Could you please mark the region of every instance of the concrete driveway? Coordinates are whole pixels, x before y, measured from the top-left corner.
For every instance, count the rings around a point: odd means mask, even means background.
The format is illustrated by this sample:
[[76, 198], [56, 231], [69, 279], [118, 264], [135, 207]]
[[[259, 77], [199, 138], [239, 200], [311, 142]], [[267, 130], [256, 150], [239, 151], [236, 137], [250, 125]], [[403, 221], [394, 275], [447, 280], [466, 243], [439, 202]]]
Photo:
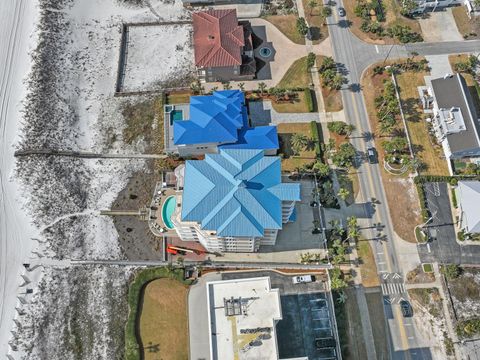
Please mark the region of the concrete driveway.
[[427, 13], [425, 19], [419, 19], [420, 24], [425, 42], [459, 41], [464, 40], [459, 32], [454, 18], [452, 12], [452, 8], [446, 8], [448, 9], [440, 10], [435, 12]]

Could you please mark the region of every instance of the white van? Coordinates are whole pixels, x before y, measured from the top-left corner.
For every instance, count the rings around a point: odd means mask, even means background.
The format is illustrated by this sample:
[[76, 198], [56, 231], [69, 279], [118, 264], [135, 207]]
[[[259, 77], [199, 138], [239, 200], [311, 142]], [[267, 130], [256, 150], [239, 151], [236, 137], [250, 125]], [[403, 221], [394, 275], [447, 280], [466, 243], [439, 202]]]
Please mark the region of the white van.
[[310, 275], [303, 275], [301, 276], [295, 276], [292, 278], [293, 284], [308, 283], [312, 282], [314, 281], [314, 277]]

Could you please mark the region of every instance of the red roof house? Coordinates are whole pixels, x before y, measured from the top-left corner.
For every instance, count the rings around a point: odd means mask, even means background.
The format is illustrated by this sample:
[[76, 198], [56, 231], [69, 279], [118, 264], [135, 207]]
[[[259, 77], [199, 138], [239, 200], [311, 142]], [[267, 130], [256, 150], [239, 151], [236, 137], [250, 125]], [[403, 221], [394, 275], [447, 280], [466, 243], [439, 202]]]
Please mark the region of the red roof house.
[[255, 73], [255, 62], [253, 55], [251, 28], [249, 22], [243, 22], [239, 23], [237, 17], [235, 9], [226, 9], [224, 10], [211, 10], [199, 12], [193, 14], [194, 45], [195, 61], [200, 79], [204, 81], [226, 81], [253, 78]]

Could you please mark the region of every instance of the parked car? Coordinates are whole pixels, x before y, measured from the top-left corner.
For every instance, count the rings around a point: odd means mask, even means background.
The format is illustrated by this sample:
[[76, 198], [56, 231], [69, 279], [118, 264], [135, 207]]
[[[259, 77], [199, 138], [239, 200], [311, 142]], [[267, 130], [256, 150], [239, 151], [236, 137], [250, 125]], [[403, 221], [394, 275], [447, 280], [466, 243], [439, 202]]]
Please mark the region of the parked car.
[[313, 276], [311, 275], [303, 275], [301, 276], [296, 276], [292, 278], [293, 284], [308, 283], [312, 282], [315, 280]]
[[343, 7], [339, 7], [338, 10], [338, 14], [340, 17], [344, 17], [346, 14], [346, 12], [344, 8]]
[[408, 301], [404, 300], [403, 299], [400, 303], [400, 305], [403, 317], [412, 317], [413, 315], [413, 310], [410, 303]]
[[367, 150], [367, 154], [368, 160], [370, 164], [374, 164], [378, 163], [378, 155], [376, 149], [373, 147], [369, 147]]

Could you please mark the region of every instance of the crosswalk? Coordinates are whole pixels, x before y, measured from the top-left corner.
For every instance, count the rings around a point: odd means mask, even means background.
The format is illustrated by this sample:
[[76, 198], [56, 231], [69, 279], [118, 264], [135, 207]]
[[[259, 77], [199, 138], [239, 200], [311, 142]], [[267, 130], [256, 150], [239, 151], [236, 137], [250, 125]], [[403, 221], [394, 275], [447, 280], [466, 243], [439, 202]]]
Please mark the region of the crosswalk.
[[406, 292], [406, 291], [405, 287], [403, 283], [382, 283], [381, 286], [383, 295], [387, 295], [402, 294]]

